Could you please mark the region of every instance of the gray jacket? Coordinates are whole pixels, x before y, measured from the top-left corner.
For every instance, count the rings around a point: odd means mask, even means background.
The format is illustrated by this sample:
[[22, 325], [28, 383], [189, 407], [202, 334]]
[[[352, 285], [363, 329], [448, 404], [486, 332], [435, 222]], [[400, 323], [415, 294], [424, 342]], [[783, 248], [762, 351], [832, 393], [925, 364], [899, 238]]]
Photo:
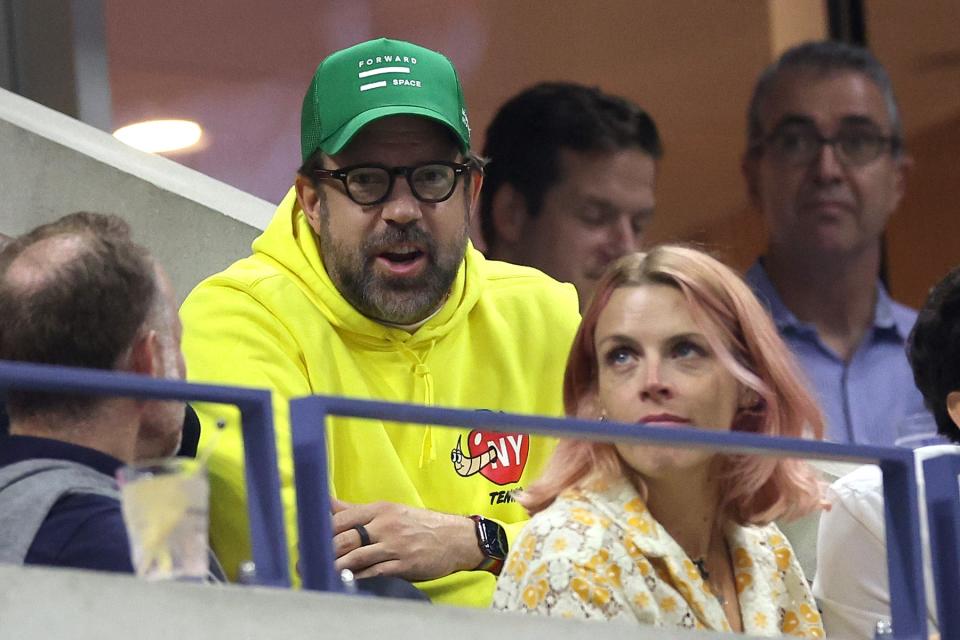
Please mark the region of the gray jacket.
[[119, 492], [114, 479], [85, 465], [69, 461], [52, 459], [34, 459], [19, 462], [0, 468], [0, 563], [13, 564], [22, 564], [40, 527], [57, 501], [63, 496], [75, 494], [96, 494], [119, 500]]

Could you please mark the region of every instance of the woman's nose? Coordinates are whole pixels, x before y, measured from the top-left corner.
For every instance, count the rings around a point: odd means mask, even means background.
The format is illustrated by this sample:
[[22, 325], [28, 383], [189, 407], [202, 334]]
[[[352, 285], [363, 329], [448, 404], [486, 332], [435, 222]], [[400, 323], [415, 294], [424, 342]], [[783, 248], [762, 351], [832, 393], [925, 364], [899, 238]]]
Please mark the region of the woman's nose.
[[641, 392], [641, 396], [645, 399], [663, 399], [671, 396], [672, 392], [671, 388], [664, 378], [662, 367], [660, 362], [655, 361], [647, 364]]

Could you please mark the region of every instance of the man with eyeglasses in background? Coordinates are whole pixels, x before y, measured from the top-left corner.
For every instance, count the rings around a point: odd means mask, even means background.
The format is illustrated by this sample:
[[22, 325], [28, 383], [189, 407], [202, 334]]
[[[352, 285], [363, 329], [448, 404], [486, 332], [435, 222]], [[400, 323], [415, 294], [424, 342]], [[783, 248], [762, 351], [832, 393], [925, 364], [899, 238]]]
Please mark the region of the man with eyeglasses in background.
[[771, 312], [780, 330], [812, 382], [827, 418], [827, 439], [838, 442], [893, 445], [899, 424], [909, 416], [926, 414], [904, 353], [904, 344], [916, 318], [916, 312], [893, 301], [878, 278], [881, 261], [881, 237], [887, 222], [904, 195], [906, 177], [912, 162], [904, 151], [902, 126], [890, 79], [882, 66], [868, 50], [839, 42], [809, 42], [790, 49], [759, 76], [748, 112], [748, 146], [742, 164], [751, 203], [763, 214], [769, 236], [767, 253], [748, 271], [747, 278]]
[[[191, 379], [270, 388], [276, 392], [275, 424], [290, 557], [296, 562], [296, 521], [287, 398], [323, 394], [474, 409], [549, 415], [562, 414], [561, 383], [567, 353], [579, 320], [576, 291], [532, 269], [487, 260], [467, 242], [468, 225], [483, 181], [482, 161], [470, 152], [470, 133], [461, 87], [453, 64], [439, 53], [405, 42], [379, 38], [335, 53], [320, 63], [303, 103], [301, 126], [302, 165], [292, 188], [264, 233], [253, 244], [253, 254], [199, 284], [183, 304], [184, 344]], [[528, 517], [511, 495], [541, 473], [555, 441], [537, 436], [333, 418], [327, 430], [337, 569], [351, 569], [357, 577], [390, 576], [415, 582], [433, 601], [487, 607], [510, 540]], [[211, 537], [231, 577], [250, 555], [243, 472], [242, 440], [236, 411], [202, 404], [197, 409], [204, 424], [224, 417], [228, 426], [211, 459]]]

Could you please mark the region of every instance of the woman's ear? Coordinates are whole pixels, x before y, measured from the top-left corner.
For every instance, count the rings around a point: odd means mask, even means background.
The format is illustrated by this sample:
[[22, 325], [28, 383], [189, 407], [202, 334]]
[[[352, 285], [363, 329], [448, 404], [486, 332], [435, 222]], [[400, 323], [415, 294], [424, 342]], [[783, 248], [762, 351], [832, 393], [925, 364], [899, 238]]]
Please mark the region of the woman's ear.
[[738, 409], [733, 421], [732, 430], [744, 432], [762, 432], [765, 420], [764, 401], [757, 391], [741, 384], [738, 401]]
[[741, 383], [739, 392], [738, 405], [738, 410], [754, 410], [759, 409], [762, 402], [762, 399], [758, 393], [753, 389], [742, 384]]
[[592, 420], [602, 420], [606, 419], [606, 412], [600, 403], [599, 398], [595, 390], [587, 392], [578, 403], [576, 418]]

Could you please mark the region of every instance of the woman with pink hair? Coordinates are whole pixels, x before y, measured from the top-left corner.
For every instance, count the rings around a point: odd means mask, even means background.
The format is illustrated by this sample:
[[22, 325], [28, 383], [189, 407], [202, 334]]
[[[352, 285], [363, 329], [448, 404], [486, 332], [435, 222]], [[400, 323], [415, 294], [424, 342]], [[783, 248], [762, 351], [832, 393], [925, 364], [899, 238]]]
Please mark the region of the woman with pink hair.
[[[721, 454], [706, 450], [641, 444], [566, 440], [560, 443], [544, 475], [519, 498], [534, 516], [513, 544], [494, 596], [494, 608], [573, 618], [625, 619], [660, 626], [746, 632], [755, 635], [824, 636], [821, 621], [807, 583], [789, 545], [772, 520], [801, 516], [820, 506], [821, 488], [812, 470], [800, 461], [762, 456]], [[601, 280], [572, 346], [563, 383], [567, 415], [628, 423], [820, 438], [823, 426], [820, 411], [799, 379], [793, 360], [770, 319], [747, 286], [732, 270], [700, 251], [678, 246], [665, 246], [619, 259]]]

